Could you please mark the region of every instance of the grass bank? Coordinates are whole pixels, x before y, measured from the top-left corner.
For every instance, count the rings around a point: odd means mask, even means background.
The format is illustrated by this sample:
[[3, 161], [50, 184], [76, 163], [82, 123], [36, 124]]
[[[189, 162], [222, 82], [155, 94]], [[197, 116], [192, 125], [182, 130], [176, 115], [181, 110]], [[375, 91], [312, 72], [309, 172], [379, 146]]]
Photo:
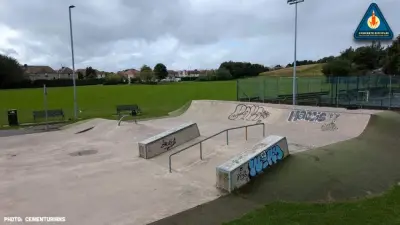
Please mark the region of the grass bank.
[[[322, 68], [324, 64], [312, 64], [308, 65], [296, 66], [296, 74], [299, 76], [321, 76], [323, 75], [322, 70]], [[263, 76], [274, 76], [285, 77], [289, 77], [293, 75], [293, 67], [287, 67], [289, 68], [284, 68], [276, 70], [261, 73], [260, 75]]]

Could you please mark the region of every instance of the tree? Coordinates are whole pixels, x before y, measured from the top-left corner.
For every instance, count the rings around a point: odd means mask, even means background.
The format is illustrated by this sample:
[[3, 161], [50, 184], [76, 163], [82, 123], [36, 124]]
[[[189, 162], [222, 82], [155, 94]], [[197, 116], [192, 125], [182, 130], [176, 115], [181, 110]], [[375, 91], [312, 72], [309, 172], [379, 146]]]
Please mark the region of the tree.
[[387, 74], [393, 75], [394, 74], [399, 75], [400, 73], [400, 35], [399, 35], [386, 50], [387, 56], [384, 60], [384, 62], [383, 71]]
[[0, 54], [0, 88], [12, 83], [20, 82], [24, 79], [23, 74], [23, 70], [21, 66], [17, 60], [11, 57], [3, 55]]
[[91, 67], [87, 67], [86, 69], [86, 73], [84, 74], [86, 74], [85, 78], [88, 79], [92, 79], [97, 77], [97, 73], [96, 70], [95, 70]]
[[337, 58], [336, 60], [330, 61], [323, 66], [322, 71], [324, 75], [329, 76], [344, 76], [348, 75], [352, 72], [352, 68], [351, 61], [350, 61], [347, 59]]
[[154, 77], [152, 69], [148, 66], [147, 65], [143, 65], [140, 70], [140, 77], [142, 81], [148, 82], [152, 80], [153, 80]]
[[163, 64], [162, 63], [158, 63], [154, 68], [154, 74], [156, 78], [160, 80], [165, 79], [168, 75], [167, 67]]
[[220, 65], [219, 69], [224, 68], [228, 70], [234, 79], [235, 78], [257, 76], [261, 73], [264, 72], [269, 71], [269, 68], [259, 64], [252, 64], [248, 62], [236, 62], [230, 61], [228, 62], [224, 62]]
[[80, 71], [76, 74], [78, 75], [78, 79], [81, 80], [85, 77], [83, 75]]
[[227, 80], [232, 79], [232, 76], [230, 72], [225, 68], [219, 68], [216, 73], [217, 80]]

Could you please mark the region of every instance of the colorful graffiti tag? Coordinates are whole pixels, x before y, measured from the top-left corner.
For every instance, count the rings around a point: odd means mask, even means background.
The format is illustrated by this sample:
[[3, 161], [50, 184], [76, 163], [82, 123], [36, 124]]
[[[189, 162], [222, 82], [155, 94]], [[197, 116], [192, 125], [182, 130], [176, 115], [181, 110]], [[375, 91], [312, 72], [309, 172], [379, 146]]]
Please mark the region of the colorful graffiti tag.
[[273, 146], [265, 150], [255, 157], [249, 161], [249, 173], [250, 177], [253, 177], [264, 171], [264, 169], [269, 168], [267, 167], [271, 166], [284, 158], [284, 153], [278, 144]]

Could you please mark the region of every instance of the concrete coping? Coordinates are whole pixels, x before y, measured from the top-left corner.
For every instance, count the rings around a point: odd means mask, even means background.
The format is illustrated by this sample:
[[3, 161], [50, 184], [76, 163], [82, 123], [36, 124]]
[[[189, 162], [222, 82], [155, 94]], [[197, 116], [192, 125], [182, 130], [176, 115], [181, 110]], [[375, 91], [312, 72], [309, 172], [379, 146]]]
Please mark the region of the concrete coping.
[[263, 141], [255, 145], [249, 150], [247, 150], [243, 152], [221, 165], [217, 167], [219, 169], [217, 170], [222, 170], [226, 172], [230, 172], [236, 169], [256, 156], [262, 151], [270, 147], [281, 140], [285, 138], [285, 137], [278, 136], [274, 135], [269, 135], [271, 136], [266, 137]]

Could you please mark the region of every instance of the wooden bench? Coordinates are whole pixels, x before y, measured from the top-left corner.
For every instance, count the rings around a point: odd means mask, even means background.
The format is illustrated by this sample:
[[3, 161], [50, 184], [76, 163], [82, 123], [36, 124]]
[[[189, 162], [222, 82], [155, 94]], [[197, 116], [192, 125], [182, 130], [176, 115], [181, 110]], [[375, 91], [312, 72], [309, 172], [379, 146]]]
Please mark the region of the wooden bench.
[[[59, 117], [63, 119], [64, 121], [65, 116], [63, 110], [61, 109], [49, 109], [51, 110], [47, 110], [47, 118], [54, 118]], [[45, 110], [42, 110], [38, 111], [33, 111], [33, 118], [36, 123], [37, 119], [44, 118], [46, 118], [46, 112]]]
[[131, 114], [133, 116], [137, 115], [141, 113], [141, 111], [138, 105], [134, 104], [132, 105], [118, 105], [116, 106], [116, 110], [118, 115], [121, 116], [122, 111], [123, 112], [127, 112], [128, 110]]

